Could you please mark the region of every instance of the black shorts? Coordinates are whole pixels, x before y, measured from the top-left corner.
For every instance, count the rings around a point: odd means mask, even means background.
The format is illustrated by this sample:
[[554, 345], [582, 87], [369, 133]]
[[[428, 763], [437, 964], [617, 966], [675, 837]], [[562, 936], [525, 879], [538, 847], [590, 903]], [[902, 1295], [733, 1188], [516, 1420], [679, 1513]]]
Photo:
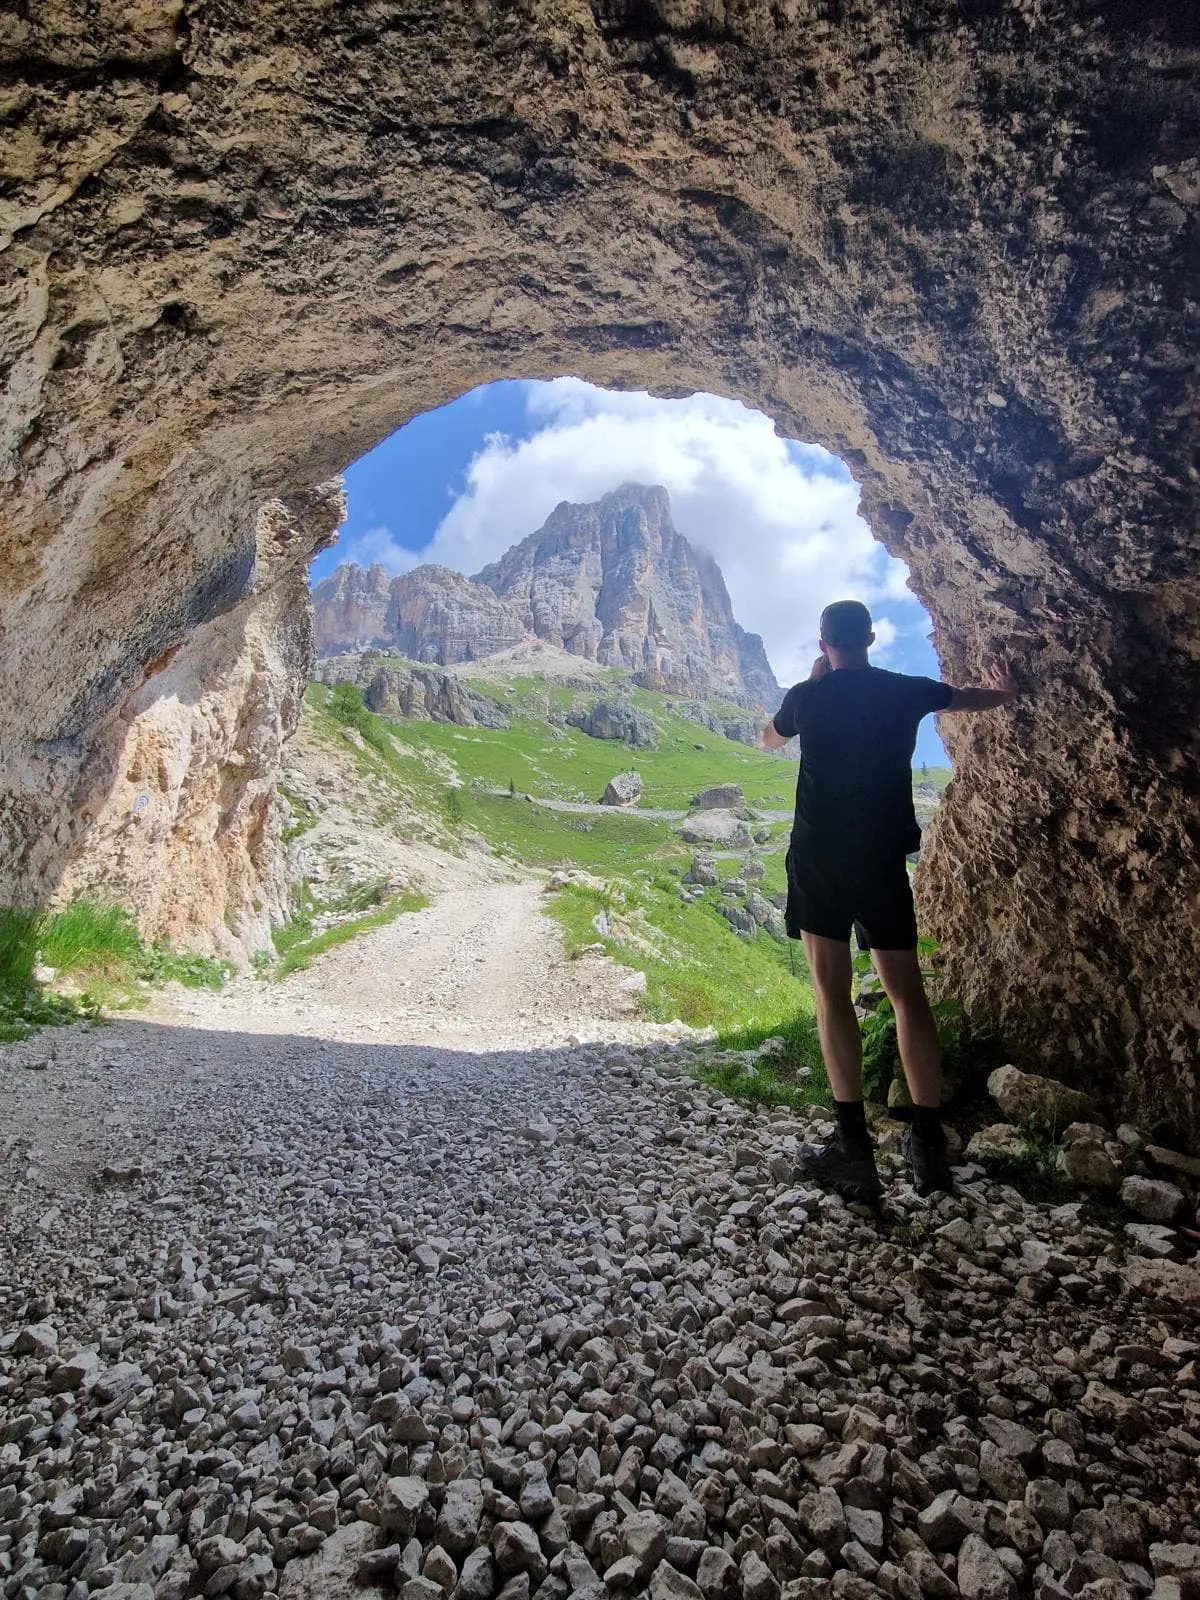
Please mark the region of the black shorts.
[[788, 892], [785, 919], [788, 936], [798, 939], [805, 932], [848, 943], [853, 928], [861, 949], [905, 950], [917, 948], [917, 927], [912, 893], [905, 856], [901, 853], [880, 863], [846, 863], [817, 858], [816, 852], [800, 852], [793, 846], [787, 854]]

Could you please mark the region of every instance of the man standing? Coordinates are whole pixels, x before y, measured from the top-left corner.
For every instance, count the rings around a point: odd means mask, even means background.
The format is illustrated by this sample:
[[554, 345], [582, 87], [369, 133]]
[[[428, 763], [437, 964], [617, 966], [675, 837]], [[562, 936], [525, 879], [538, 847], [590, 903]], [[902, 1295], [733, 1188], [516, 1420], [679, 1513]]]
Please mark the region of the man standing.
[[950, 1187], [945, 1136], [940, 1120], [941, 1072], [939, 1040], [917, 958], [917, 927], [905, 857], [920, 844], [913, 806], [911, 765], [919, 722], [928, 712], [979, 712], [1010, 704], [1017, 693], [1006, 664], [989, 669], [990, 688], [957, 688], [931, 679], [888, 672], [869, 665], [868, 652], [874, 638], [869, 610], [858, 601], [841, 601], [826, 607], [820, 619], [820, 654], [808, 680], [792, 687], [761, 737], [767, 748], [778, 748], [798, 736], [801, 756], [793, 830], [787, 859], [788, 895], [785, 918], [789, 936], [802, 938], [814, 982], [819, 1039], [835, 1102], [837, 1134], [824, 1148], [802, 1147], [796, 1176], [854, 1199], [875, 1202], [882, 1192], [862, 1098], [862, 1042], [852, 999], [851, 929], [871, 958], [895, 1012], [899, 1052], [915, 1111], [902, 1145], [919, 1194]]

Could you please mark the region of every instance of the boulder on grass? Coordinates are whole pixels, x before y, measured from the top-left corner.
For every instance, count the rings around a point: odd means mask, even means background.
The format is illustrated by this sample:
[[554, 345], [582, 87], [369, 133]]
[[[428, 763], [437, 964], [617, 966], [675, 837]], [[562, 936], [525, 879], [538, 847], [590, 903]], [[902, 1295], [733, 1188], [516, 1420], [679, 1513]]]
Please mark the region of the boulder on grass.
[[684, 876], [683, 882], [704, 886], [714, 886], [720, 881], [715, 858], [711, 853], [697, 852], [693, 857], [689, 870]]
[[736, 784], [723, 784], [710, 787], [693, 796], [691, 803], [692, 808], [700, 810], [714, 809], [733, 810], [744, 807], [744, 796], [741, 786]]
[[1052, 1131], [1074, 1123], [1091, 1123], [1097, 1120], [1094, 1105], [1087, 1095], [1052, 1079], [1022, 1072], [1013, 1065], [1005, 1065], [993, 1071], [987, 1081], [988, 1090], [1004, 1114], [1012, 1121], [1033, 1124]]
[[676, 832], [688, 843], [713, 845], [722, 848], [737, 851], [744, 851], [750, 847], [752, 840], [750, 831], [746, 824], [735, 817], [731, 811], [714, 809], [700, 812], [677, 825]]
[[636, 803], [642, 793], [643, 782], [638, 771], [631, 770], [616, 774], [608, 783], [600, 800], [601, 804], [608, 806], [624, 806]]

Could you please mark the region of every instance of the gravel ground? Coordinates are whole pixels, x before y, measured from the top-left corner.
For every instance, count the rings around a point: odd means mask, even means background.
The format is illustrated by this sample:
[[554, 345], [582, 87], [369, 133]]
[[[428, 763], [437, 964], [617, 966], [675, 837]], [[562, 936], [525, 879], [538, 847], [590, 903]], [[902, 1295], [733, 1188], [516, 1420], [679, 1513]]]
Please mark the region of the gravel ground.
[[897, 1178], [883, 1223], [789, 1183], [791, 1149], [807, 1125], [741, 1110], [685, 1077], [686, 1046], [637, 1051], [618, 1044], [478, 1053], [128, 1023], [10, 1046], [0, 1067], [8, 1094], [1, 1276], [0, 1578], [6, 1595], [143, 1600], [184, 1595], [344, 1595], [356, 1571], [370, 1591], [424, 1598], [627, 1593], [769, 1600], [780, 1595], [1190, 1596], [1200, 1578], [1196, 1462], [1200, 1447], [1195, 1311], [1132, 1287], [1114, 1235], [981, 1180], [929, 1208]]

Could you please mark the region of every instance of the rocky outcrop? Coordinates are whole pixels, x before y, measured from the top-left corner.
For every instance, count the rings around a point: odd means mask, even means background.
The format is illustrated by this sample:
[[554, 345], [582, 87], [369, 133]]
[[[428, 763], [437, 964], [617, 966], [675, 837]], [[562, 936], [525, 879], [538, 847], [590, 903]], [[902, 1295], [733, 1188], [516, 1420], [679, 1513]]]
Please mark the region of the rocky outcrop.
[[694, 5], [680, 1], [355, 8], [119, 6], [46, 1], [5, 14], [0, 250], [5, 404], [0, 415], [0, 901], [46, 900], [81, 863], [100, 802], [83, 775], [125, 703], [166, 655], [248, 597], [259, 506], [274, 496], [289, 506], [408, 419], [497, 377], [564, 374], [666, 394], [712, 389], [765, 409], [789, 437], [820, 442], [850, 463], [874, 531], [909, 564], [950, 678], [975, 678], [988, 654], [1007, 649], [1031, 693], [1014, 714], [945, 721], [958, 776], [929, 835], [918, 894], [957, 991], [1025, 1053], [1195, 1137], [1198, 1125], [1200, 875], [1194, 774], [1200, 767], [1200, 580], [1194, 479], [1195, 237], [1200, 212], [1194, 7], [1090, 1]]
[[627, 806], [636, 804], [643, 790], [643, 782], [639, 773], [631, 770], [614, 775], [607, 783], [599, 803], [608, 806]]
[[652, 719], [632, 704], [622, 699], [603, 699], [575, 706], [563, 715], [567, 725], [576, 727], [596, 739], [618, 741], [637, 748], [653, 748], [657, 743], [657, 730]]
[[719, 567], [709, 556], [693, 549], [673, 527], [666, 490], [627, 484], [593, 505], [560, 504], [542, 527], [472, 579], [443, 566], [426, 565], [389, 581], [383, 568], [344, 564], [313, 588], [318, 644], [322, 657], [366, 645], [388, 648], [410, 659], [448, 665], [487, 658], [532, 638], [580, 658], [630, 669], [643, 686], [674, 693], [720, 692], [756, 705], [776, 706], [780, 695], [760, 638], [737, 625]]
[[668, 493], [662, 488], [628, 483], [591, 505], [560, 503], [540, 529], [476, 575], [478, 580], [512, 603], [529, 631], [571, 653], [677, 684], [748, 694], [761, 704], [777, 705], [780, 694], [759, 637], [745, 633], [735, 621], [722, 574], [712, 557], [694, 548], [674, 527]]
[[347, 655], [318, 662], [313, 671], [314, 680], [331, 685], [346, 681], [360, 688], [367, 708], [384, 716], [456, 723], [460, 725], [506, 729], [511, 723], [496, 702], [449, 672], [430, 666], [382, 661], [373, 654]]
[[334, 482], [290, 507], [278, 501], [264, 505], [256, 521], [252, 576], [246, 596], [230, 610], [197, 627], [177, 649], [167, 652], [99, 726], [78, 779], [75, 818], [86, 847], [74, 854], [58, 886], [60, 901], [80, 893], [131, 908], [144, 935], [180, 946], [242, 956], [270, 945], [270, 925], [283, 921], [291, 907], [286, 856], [281, 840], [284, 818], [275, 790], [284, 742], [296, 727], [314, 653], [311, 612], [306, 602], [308, 560], [332, 540], [345, 509], [341, 486]]
[[331, 576], [316, 585], [314, 591], [315, 631], [318, 656], [323, 657], [348, 651], [386, 647], [391, 640], [390, 621], [393, 580], [385, 567], [376, 563], [366, 570], [355, 563], [341, 563]]
[[393, 579], [378, 564], [366, 571], [354, 563], [344, 563], [313, 588], [318, 650], [322, 658], [367, 647], [386, 649], [415, 661], [447, 665], [481, 659], [520, 643], [526, 634], [518, 613], [486, 587], [444, 566], [426, 565]]

